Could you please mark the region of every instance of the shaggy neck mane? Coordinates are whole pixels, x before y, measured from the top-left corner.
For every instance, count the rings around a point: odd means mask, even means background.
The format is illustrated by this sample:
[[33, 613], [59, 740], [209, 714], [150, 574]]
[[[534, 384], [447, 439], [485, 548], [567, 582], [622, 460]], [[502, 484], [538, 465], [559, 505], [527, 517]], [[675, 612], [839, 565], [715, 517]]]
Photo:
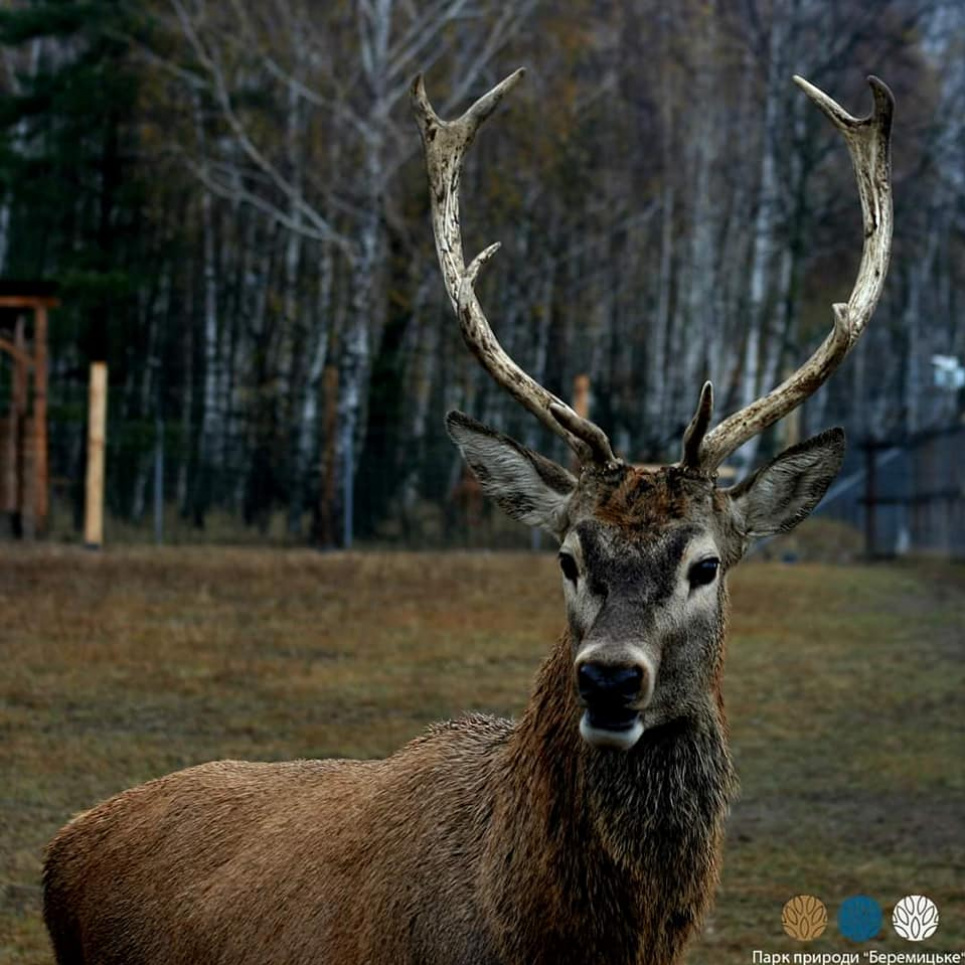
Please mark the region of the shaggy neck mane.
[[719, 715], [709, 708], [705, 718], [683, 720], [646, 732], [630, 752], [593, 749], [578, 734], [579, 707], [572, 681], [572, 658], [569, 637], [565, 634], [539, 673], [534, 694], [504, 748], [504, 779], [494, 807], [492, 831], [486, 846], [487, 910], [501, 949], [510, 959], [531, 962], [585, 962], [594, 950], [606, 949], [608, 962], [672, 965], [711, 899], [717, 883], [725, 812], [736, 785]]

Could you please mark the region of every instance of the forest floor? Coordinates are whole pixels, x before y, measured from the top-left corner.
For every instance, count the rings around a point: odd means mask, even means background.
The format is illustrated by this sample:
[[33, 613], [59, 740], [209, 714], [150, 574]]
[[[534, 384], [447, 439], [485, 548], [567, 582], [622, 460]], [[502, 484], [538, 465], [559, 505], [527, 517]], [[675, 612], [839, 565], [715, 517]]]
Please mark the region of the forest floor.
[[[92, 555], [73, 548], [24, 549], [6, 544], [0, 583], [0, 962], [51, 963], [40, 913], [40, 858], [43, 844], [70, 815], [127, 786], [184, 766], [216, 758], [371, 757], [387, 755], [434, 720], [473, 710], [515, 715], [524, 703], [535, 668], [560, 631], [563, 616], [555, 562], [550, 555], [430, 554], [319, 555], [304, 551], [122, 549]], [[930, 563], [861, 567], [751, 563], [732, 576], [732, 627], [725, 689], [742, 794], [729, 822], [723, 879], [715, 911], [689, 955], [689, 965], [750, 964], [753, 951], [965, 951], [965, 568]], [[943, 913], [938, 934], [921, 946], [896, 938], [889, 918], [893, 903], [910, 893], [930, 895]], [[877, 898], [887, 913], [880, 939], [860, 946], [843, 939], [834, 919], [842, 900], [858, 892]], [[824, 937], [805, 946], [782, 935], [781, 907], [800, 892], [821, 897], [832, 917]]]

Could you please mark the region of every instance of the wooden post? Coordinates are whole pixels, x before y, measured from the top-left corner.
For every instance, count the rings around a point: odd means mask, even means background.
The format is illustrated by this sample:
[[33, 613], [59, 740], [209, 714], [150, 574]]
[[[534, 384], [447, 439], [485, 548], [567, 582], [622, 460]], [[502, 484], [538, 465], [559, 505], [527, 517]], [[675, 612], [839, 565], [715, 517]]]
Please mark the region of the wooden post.
[[22, 490], [21, 467], [23, 462], [22, 441], [22, 431], [26, 410], [28, 372], [24, 357], [25, 349], [24, 323], [21, 317], [16, 320], [12, 355], [13, 373], [9, 414], [5, 436], [4, 477], [2, 488], [2, 510], [11, 514], [13, 531], [18, 532], [20, 525], [19, 515], [23, 509], [20, 499]]
[[[589, 375], [579, 374], [574, 377], [573, 386], [573, 409], [581, 418], [589, 419], [590, 383]], [[572, 469], [576, 472], [580, 470], [579, 460], [574, 456], [571, 462]]]
[[18, 461], [17, 444], [17, 419], [15, 406], [11, 404], [8, 418], [3, 424], [3, 453], [0, 462], [3, 474], [0, 480], [0, 511], [11, 515], [17, 512], [17, 465]]
[[49, 483], [47, 405], [48, 384], [47, 371], [47, 355], [48, 321], [46, 305], [37, 305], [34, 310], [34, 388], [33, 411], [34, 443], [34, 506], [35, 528], [38, 533], [46, 533], [49, 510]]
[[91, 364], [90, 377], [89, 420], [86, 484], [85, 493], [85, 546], [90, 549], [100, 549], [103, 543], [104, 465], [107, 398], [107, 365], [101, 361]]
[[585, 374], [581, 374], [574, 377], [573, 392], [573, 409], [580, 416], [585, 419], [589, 417], [589, 403], [590, 381], [589, 376]]

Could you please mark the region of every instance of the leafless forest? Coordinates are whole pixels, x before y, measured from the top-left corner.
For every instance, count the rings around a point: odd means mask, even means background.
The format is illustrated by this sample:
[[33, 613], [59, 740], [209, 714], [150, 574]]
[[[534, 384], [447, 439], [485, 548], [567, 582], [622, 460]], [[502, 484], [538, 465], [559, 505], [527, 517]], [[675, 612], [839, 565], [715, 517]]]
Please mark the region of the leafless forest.
[[[132, 0], [78, 4], [47, 0], [9, 4], [0, 18], [4, 71], [0, 274], [57, 280], [64, 306], [53, 315], [51, 414], [54, 478], [81, 480], [87, 363], [106, 358], [110, 366], [109, 498], [114, 516], [137, 521], [149, 514], [161, 452], [164, 499], [200, 528], [217, 509], [255, 528], [284, 512], [292, 536], [335, 544], [341, 539], [345, 474], [351, 473], [356, 534], [419, 540], [460, 484], [460, 466], [441, 425], [444, 410], [458, 406], [563, 459], [538, 424], [490, 386], [461, 344], [432, 248], [425, 176], [408, 98], [412, 77], [422, 72], [439, 113], [450, 116], [521, 64], [528, 77], [474, 150], [463, 186], [469, 254], [499, 240], [504, 246], [479, 283], [480, 296], [505, 348], [540, 382], [567, 399], [577, 375], [590, 376], [593, 415], [625, 456], [638, 460], [674, 459], [703, 378], [714, 379], [722, 415], [756, 398], [811, 352], [832, 324], [830, 305], [848, 292], [861, 250], [860, 217], [848, 158], [835, 133], [790, 80], [801, 73], [859, 116], [871, 107], [865, 75], [878, 74], [895, 92], [895, 246], [888, 286], [869, 332], [839, 376], [804, 407], [802, 432], [843, 423], [852, 439], [897, 437], [955, 421], [963, 394], [936, 384], [934, 357], [965, 355], [965, 3], [921, 0], [863, 3], [852, 0], [570, 0], [330, 0]], [[747, 465], [783, 442], [780, 427], [739, 455]], [[80, 498], [65, 482], [62, 503]]]

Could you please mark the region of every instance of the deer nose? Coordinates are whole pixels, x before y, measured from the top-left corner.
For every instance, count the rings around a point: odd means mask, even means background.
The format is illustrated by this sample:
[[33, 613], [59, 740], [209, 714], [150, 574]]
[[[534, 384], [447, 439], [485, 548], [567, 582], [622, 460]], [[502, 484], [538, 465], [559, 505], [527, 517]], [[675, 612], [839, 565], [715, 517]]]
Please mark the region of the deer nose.
[[627, 706], [638, 700], [644, 689], [645, 676], [643, 668], [639, 666], [613, 666], [602, 664], [584, 663], [578, 667], [577, 676], [578, 690], [582, 699], [589, 705]]

